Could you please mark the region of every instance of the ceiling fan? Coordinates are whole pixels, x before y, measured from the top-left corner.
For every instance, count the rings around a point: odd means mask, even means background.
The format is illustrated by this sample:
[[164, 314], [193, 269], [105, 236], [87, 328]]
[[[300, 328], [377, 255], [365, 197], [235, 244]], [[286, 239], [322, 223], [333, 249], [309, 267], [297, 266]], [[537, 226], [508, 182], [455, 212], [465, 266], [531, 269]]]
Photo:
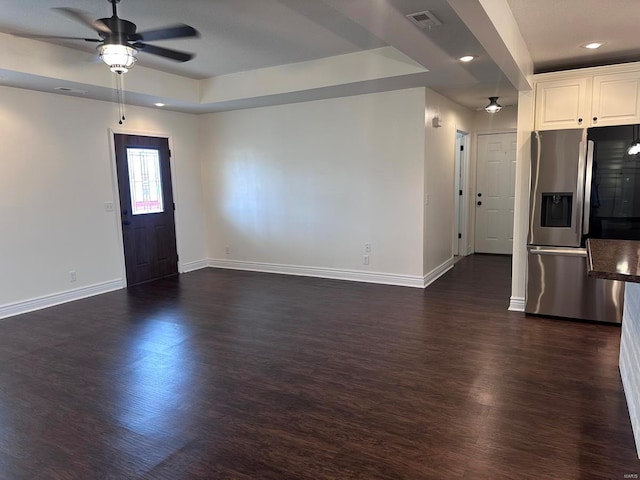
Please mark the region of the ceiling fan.
[[118, 17], [117, 12], [117, 5], [121, 0], [107, 0], [112, 6], [113, 16], [94, 20], [80, 10], [69, 8], [56, 8], [53, 9], [94, 30], [100, 38], [88, 38], [57, 36], [20, 34], [19, 36], [30, 38], [39, 38], [77, 40], [99, 43], [98, 49], [102, 60], [109, 66], [111, 71], [118, 74], [126, 73], [135, 63], [137, 53], [141, 51], [180, 62], [186, 62], [193, 58], [194, 54], [152, 45], [145, 42], [151, 41], [200, 36], [197, 30], [186, 24], [177, 24], [153, 30], [138, 32], [136, 24]]

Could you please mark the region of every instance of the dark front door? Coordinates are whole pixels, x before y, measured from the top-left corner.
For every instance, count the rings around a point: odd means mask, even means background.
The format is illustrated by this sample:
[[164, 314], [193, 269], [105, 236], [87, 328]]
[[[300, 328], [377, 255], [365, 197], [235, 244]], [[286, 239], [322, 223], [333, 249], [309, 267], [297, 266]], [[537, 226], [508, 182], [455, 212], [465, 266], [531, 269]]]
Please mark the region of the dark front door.
[[115, 134], [116, 161], [120, 200], [127, 284], [132, 285], [178, 274], [174, 212], [170, 166], [170, 152], [167, 138]]

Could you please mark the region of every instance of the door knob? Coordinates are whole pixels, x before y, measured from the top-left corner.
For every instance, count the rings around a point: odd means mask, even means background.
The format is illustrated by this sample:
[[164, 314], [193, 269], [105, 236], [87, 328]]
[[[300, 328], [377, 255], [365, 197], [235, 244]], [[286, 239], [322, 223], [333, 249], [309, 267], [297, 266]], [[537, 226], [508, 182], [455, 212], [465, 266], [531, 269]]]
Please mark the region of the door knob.
[[482, 193], [478, 193], [477, 195], [478, 197], [482, 197]]
[[122, 224], [125, 226], [129, 226], [130, 224], [130, 222], [125, 220], [124, 222], [123, 220]]
[[477, 203], [478, 206], [481, 206], [482, 204], [481, 200], [480, 202], [479, 200]]

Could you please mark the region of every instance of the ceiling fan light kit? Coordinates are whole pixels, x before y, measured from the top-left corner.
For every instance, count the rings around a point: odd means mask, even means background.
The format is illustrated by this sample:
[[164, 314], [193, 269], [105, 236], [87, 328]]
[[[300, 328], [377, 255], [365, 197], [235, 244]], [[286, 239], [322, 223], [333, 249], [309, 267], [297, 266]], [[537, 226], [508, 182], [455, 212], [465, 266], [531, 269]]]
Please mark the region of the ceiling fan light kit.
[[112, 44], [107, 44], [99, 46], [100, 57], [110, 68], [111, 72], [118, 74], [127, 73], [135, 64], [136, 59], [135, 55], [139, 52], [128, 45]]

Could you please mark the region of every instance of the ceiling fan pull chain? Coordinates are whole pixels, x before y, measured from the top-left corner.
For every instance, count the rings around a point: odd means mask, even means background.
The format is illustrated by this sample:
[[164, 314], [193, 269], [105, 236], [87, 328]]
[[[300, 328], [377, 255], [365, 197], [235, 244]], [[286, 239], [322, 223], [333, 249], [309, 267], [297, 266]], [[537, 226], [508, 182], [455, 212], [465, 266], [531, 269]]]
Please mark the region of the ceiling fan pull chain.
[[124, 122], [125, 120], [125, 109], [124, 88], [124, 80], [122, 75], [119, 75], [120, 84], [121, 100], [121, 110], [122, 108], [121, 117], [121, 121]]
[[118, 111], [119, 119], [118, 124], [122, 125], [125, 119], [124, 110], [124, 103], [123, 80], [123, 76], [120, 74], [116, 74], [117, 82], [117, 95], [118, 107], [119, 107]]
[[122, 122], [123, 123], [121, 119], [122, 111], [121, 90], [120, 85], [120, 77], [118, 76], [116, 77], [117, 89], [117, 94], [118, 110], [119, 124], [122, 125]]

